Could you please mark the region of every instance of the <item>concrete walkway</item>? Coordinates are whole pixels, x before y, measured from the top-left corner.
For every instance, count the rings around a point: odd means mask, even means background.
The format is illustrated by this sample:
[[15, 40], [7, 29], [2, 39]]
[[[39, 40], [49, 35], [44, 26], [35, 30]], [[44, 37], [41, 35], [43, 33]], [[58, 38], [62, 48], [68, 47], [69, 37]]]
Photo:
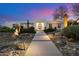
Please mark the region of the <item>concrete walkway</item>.
[[61, 56], [62, 55], [59, 50], [58, 50], [54, 44], [53, 42], [52, 44], [52, 42], [46, 34], [42, 31], [38, 31], [35, 35], [35, 36], [27, 51], [26, 50], [26, 55], [31, 56]]

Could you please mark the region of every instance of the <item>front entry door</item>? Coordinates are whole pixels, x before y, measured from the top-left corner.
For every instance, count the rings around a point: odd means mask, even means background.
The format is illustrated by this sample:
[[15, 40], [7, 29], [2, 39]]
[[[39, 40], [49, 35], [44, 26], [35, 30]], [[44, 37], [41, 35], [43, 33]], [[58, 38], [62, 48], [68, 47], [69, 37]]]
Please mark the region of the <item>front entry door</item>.
[[42, 22], [38, 23], [40, 22], [36, 23], [36, 30], [44, 30], [44, 23]]

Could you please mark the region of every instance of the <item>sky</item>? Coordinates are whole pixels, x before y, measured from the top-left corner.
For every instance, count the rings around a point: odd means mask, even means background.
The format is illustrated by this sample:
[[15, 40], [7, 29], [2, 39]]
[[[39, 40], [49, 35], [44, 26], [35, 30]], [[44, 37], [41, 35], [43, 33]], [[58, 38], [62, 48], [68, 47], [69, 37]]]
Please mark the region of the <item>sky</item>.
[[68, 8], [68, 12], [69, 16], [72, 16], [73, 12], [72, 14], [71, 8], [72, 10], [71, 4], [68, 4], [64, 3], [66, 4], [58, 3], [1, 3], [0, 6], [0, 24], [4, 24], [5, 22], [14, 21], [26, 21], [28, 18], [30, 21], [39, 20], [49, 20], [47, 21], [52, 20], [53, 20], [53, 15], [55, 10], [60, 6], [64, 5]]

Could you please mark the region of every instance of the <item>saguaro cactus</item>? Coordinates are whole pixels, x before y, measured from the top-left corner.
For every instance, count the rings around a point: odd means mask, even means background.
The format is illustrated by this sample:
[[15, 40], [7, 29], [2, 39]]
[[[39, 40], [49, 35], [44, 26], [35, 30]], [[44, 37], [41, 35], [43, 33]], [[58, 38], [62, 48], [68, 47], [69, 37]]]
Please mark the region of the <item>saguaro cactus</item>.
[[29, 24], [30, 24], [28, 19], [27, 22], [27, 29], [29, 29]]

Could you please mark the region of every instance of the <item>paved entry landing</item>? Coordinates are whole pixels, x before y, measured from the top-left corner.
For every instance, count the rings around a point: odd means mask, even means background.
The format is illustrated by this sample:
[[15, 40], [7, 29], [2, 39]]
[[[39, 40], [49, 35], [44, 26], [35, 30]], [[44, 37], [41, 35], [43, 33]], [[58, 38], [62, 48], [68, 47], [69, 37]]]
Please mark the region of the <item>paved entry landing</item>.
[[53, 42], [52, 44], [52, 42], [48, 36], [42, 31], [38, 31], [35, 35], [35, 36], [27, 51], [26, 50], [26, 55], [31, 56], [62, 56], [62, 55], [59, 50], [58, 50], [54, 44]]

